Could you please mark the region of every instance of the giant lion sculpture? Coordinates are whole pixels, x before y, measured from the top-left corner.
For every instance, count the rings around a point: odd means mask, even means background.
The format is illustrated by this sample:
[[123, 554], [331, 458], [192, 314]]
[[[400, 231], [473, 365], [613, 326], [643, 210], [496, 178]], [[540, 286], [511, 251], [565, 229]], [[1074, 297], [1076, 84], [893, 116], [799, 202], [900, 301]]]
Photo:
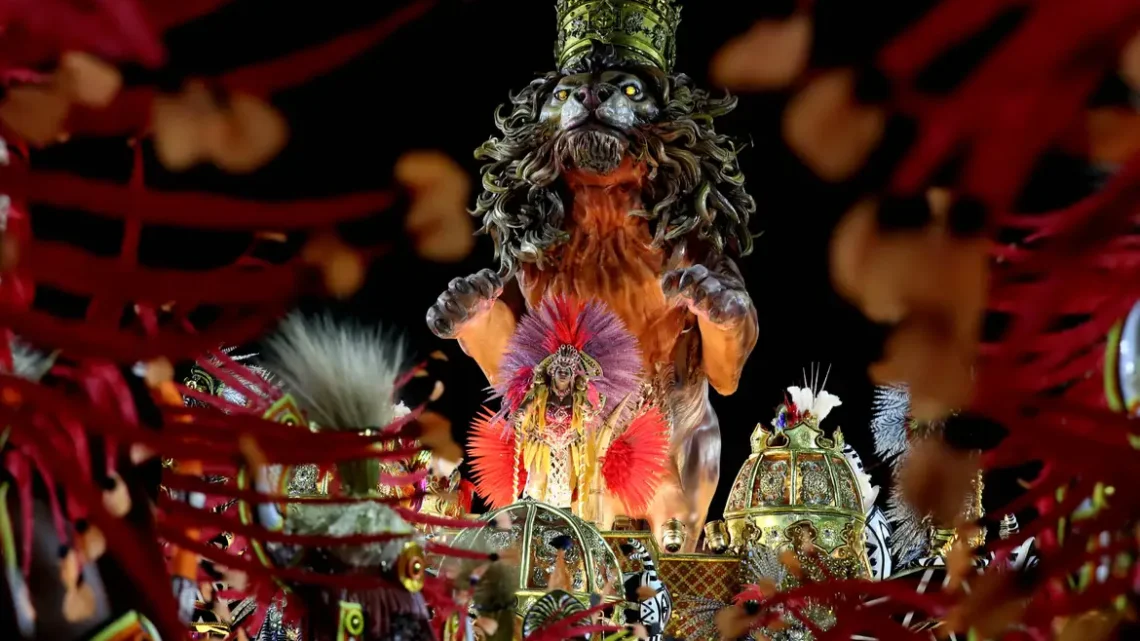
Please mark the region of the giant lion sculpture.
[[736, 107], [734, 97], [715, 98], [672, 69], [679, 8], [670, 0], [558, 0], [558, 70], [534, 79], [495, 114], [501, 137], [493, 137], [477, 150], [476, 157], [487, 162], [482, 171], [483, 190], [473, 212], [494, 240], [500, 267], [453, 280], [426, 316], [437, 336], [456, 339], [494, 383], [502, 355], [516, 324], [516, 315], [500, 298], [506, 283], [517, 283], [529, 309], [548, 296], [563, 295], [600, 300], [613, 309], [640, 341], [650, 397], [671, 417], [673, 474], [662, 486], [646, 515], [660, 536], [663, 524], [677, 518], [688, 533], [687, 549], [694, 547], [720, 476], [720, 425], [708, 397], [709, 384], [720, 394], [733, 394], [758, 335], [757, 313], [732, 256], [746, 255], [753, 249], [748, 224], [755, 207], [737, 163], [737, 143], [716, 131], [712, 121]]

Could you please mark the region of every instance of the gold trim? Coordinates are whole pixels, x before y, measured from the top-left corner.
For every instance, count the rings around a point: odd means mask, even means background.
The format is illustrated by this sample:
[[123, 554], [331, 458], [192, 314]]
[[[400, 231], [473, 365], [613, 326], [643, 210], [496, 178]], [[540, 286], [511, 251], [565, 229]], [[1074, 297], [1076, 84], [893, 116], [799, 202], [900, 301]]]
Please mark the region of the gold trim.
[[363, 609], [359, 603], [341, 601], [340, 605], [338, 633], [337, 637], [338, 641], [351, 641], [360, 637], [364, 633], [365, 623]]
[[1104, 372], [1104, 388], [1106, 401], [1110, 410], [1118, 412], [1127, 411], [1123, 401], [1123, 396], [1121, 390], [1122, 383], [1119, 378], [1119, 343], [1125, 321], [1121, 320], [1114, 324], [1109, 333], [1106, 348]]
[[555, 56], [559, 69], [563, 69], [592, 50], [594, 42], [604, 43], [619, 49], [625, 58], [670, 72], [675, 61], [675, 38], [680, 19], [680, 8], [676, 0], [556, 0], [557, 34]]
[[15, 540], [7, 504], [8, 491], [10, 487], [10, 483], [5, 482], [0, 487], [0, 543], [6, 567], [10, 568], [16, 568], [18, 564], [17, 554], [15, 544]]
[[682, 553], [680, 554], [665, 554], [659, 559], [658, 563], [667, 562], [687, 562], [691, 561], [704, 562], [731, 563], [739, 563], [740, 559], [733, 556], [690, 553]]
[[[865, 523], [866, 516], [851, 510], [826, 506], [810, 506], [810, 510], [803, 505], [790, 505], [774, 507], [752, 508], [723, 513], [724, 519], [749, 516], [763, 516], [775, 514], [796, 514], [809, 512], [813, 514], [837, 516], [854, 518]], [[756, 510], [764, 510], [759, 515]]]

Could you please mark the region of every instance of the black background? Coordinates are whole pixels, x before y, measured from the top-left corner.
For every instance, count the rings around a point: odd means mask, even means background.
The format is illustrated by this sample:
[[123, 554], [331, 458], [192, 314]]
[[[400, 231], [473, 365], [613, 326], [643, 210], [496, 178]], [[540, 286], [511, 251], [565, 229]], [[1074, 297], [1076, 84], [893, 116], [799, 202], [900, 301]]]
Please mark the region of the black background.
[[[446, 3], [339, 71], [273, 98], [293, 124], [291, 141], [281, 156], [255, 175], [232, 178], [207, 167], [172, 176], [147, 155], [146, 182], [153, 189], [207, 189], [250, 198], [281, 199], [324, 196], [389, 186], [393, 161], [408, 149], [440, 149], [462, 164], [478, 185], [473, 150], [494, 132], [492, 112], [508, 95], [553, 66], [554, 2], [545, 0], [484, 0]], [[830, 372], [826, 388], [844, 400], [824, 425], [841, 427], [882, 484], [886, 474], [870, 458], [869, 416], [872, 387], [864, 372], [879, 353], [884, 333], [832, 293], [827, 274], [827, 246], [832, 227], [874, 173], [847, 185], [825, 185], [802, 166], [780, 141], [780, 117], [786, 94], [742, 96], [737, 111], [718, 122], [718, 129], [752, 141], [740, 160], [759, 208], [752, 231], [762, 232], [752, 255], [739, 261], [760, 316], [760, 338], [735, 396], [714, 399], [723, 432], [722, 480], [711, 514], [719, 514], [735, 473], [749, 453], [748, 438], [757, 422], [769, 422], [788, 385], [801, 384], [804, 370], [814, 364]], [[175, 87], [185, 76], [207, 76], [293, 51], [375, 21], [399, 6], [395, 3], [238, 1], [206, 18], [167, 33], [171, 63], [160, 73], [128, 69], [127, 81]], [[338, 312], [401, 331], [421, 357], [441, 347], [451, 358], [442, 374], [447, 392], [436, 408], [452, 418], [458, 437], [485, 397], [485, 378], [454, 343], [436, 340], [425, 328], [424, 313], [450, 279], [494, 264], [488, 239], [482, 238], [473, 256], [458, 264], [440, 265], [419, 261], [400, 243], [374, 266], [364, 289], [350, 301], [331, 305]], [[867, 58], [874, 47], [918, 12], [925, 3], [879, 3], [874, 12], [842, 2], [821, 2], [815, 62], [829, 65]], [[707, 86], [707, 61], [726, 39], [748, 28], [759, 14], [786, 12], [786, 3], [705, 2], [687, 2], [679, 35], [677, 68]], [[152, 230], [144, 238], [143, 263], [206, 266], [228, 262], [245, 247], [245, 239], [176, 230]], [[124, 140], [78, 140], [34, 155], [35, 164], [125, 182], [132, 153]], [[116, 224], [79, 214], [39, 209], [34, 212], [37, 235], [69, 238], [99, 252], [114, 253], [120, 233]], [[378, 228], [398, 234], [400, 210], [378, 215]], [[1060, 201], [1051, 195], [1061, 182], [1052, 174], [1037, 194], [1047, 206]], [[345, 229], [348, 239], [366, 242], [364, 230]]]

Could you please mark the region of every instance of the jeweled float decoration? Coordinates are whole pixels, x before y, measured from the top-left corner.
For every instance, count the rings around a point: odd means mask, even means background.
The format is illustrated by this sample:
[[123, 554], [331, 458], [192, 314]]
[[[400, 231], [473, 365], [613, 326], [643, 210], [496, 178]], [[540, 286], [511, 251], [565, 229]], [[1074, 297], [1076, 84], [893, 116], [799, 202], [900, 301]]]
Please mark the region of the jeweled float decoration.
[[[519, 576], [517, 612], [520, 617], [544, 594], [553, 589], [563, 589], [586, 606], [590, 605], [591, 595], [601, 594], [608, 583], [619, 583], [622, 575], [618, 559], [595, 528], [567, 511], [534, 501], [525, 499], [512, 505], [482, 515], [483, 527], [463, 530], [455, 534], [450, 543], [456, 547], [478, 550], [491, 550], [504, 554], [508, 549], [519, 554]], [[617, 603], [622, 600], [619, 595], [602, 595], [608, 602]]]
[[864, 495], [870, 491], [869, 483], [861, 481], [845, 456], [842, 432], [837, 429], [832, 437], [825, 436], [818, 425], [830, 410], [829, 404], [839, 400], [824, 391], [816, 398], [810, 389], [789, 388], [793, 399], [781, 406], [771, 429], [759, 424], [751, 437], [752, 453], [743, 465], [732, 487], [725, 511], [731, 546], [740, 549], [766, 547], [776, 550], [795, 549], [806, 543], [823, 550], [838, 576], [870, 577], [870, 566], [866, 556]]

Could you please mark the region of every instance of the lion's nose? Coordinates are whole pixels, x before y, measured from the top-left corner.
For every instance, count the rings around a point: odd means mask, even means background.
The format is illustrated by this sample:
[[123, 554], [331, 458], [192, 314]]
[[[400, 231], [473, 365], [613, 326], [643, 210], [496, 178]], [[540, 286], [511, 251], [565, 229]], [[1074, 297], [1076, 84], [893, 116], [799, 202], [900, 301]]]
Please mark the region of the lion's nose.
[[613, 94], [613, 88], [608, 85], [602, 84], [596, 85], [592, 84], [583, 86], [578, 88], [574, 95], [576, 100], [586, 108], [592, 111], [605, 102]]
[[595, 109], [600, 103], [599, 99], [593, 87], [588, 85], [577, 88], [575, 95], [575, 99], [584, 107], [590, 110]]

